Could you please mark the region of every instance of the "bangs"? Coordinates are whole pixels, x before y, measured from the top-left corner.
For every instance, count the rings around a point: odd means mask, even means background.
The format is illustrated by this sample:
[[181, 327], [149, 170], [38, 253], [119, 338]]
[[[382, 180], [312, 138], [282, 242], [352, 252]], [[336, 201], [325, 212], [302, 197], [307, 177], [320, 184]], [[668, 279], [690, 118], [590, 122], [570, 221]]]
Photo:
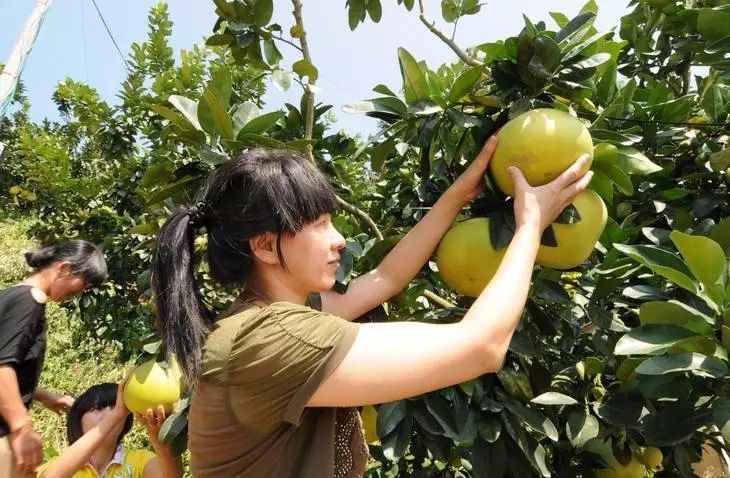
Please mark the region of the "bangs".
[[293, 167], [284, 169], [288, 183], [283, 191], [277, 191], [269, 198], [274, 206], [279, 221], [280, 231], [292, 233], [298, 231], [324, 214], [334, 214], [338, 209], [336, 196], [325, 176], [307, 162], [295, 162]]

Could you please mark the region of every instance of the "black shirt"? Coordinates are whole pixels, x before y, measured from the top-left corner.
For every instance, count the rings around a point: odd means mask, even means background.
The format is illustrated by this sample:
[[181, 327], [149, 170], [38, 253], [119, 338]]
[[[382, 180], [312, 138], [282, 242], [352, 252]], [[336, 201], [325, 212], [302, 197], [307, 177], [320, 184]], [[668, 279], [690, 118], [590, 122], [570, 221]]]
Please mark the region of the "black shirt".
[[[17, 375], [21, 397], [26, 407], [30, 407], [31, 401], [38, 384], [43, 364], [46, 342], [45, 305], [36, 302], [31, 293], [31, 286], [25, 285], [20, 285], [0, 291], [0, 365], [12, 365]], [[9, 434], [8, 426], [0, 416], [0, 437]]]

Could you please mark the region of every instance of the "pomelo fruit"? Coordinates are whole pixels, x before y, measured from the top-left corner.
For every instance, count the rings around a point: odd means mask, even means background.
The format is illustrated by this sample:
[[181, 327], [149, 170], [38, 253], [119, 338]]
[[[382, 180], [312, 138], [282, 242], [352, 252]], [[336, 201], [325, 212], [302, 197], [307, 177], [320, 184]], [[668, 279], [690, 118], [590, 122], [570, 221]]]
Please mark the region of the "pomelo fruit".
[[591, 135], [582, 122], [567, 113], [553, 109], [536, 109], [522, 114], [506, 123], [497, 134], [499, 142], [490, 163], [491, 175], [498, 188], [508, 196], [514, 196], [514, 186], [507, 167], [514, 166], [520, 169], [531, 186], [543, 185], [555, 179], [580, 157], [586, 153], [590, 157], [583, 171], [589, 170], [593, 156], [593, 145]]
[[436, 252], [436, 263], [443, 278], [447, 284], [461, 294], [473, 297], [477, 297], [496, 273], [507, 248], [498, 251], [492, 246], [489, 229], [489, 218], [474, 218], [454, 225], [444, 236], [439, 245]]
[[371, 404], [363, 407], [362, 411], [360, 412], [363, 426], [364, 436], [367, 443], [373, 443], [379, 440], [376, 430], [377, 418], [377, 411]]
[[580, 220], [572, 224], [553, 223], [552, 226], [558, 247], [541, 245], [538, 250], [536, 262], [541, 265], [560, 270], [573, 268], [585, 261], [590, 255], [595, 245], [602, 233], [607, 221], [607, 211], [605, 203], [593, 190], [586, 190], [577, 195], [572, 204], [580, 214]]
[[124, 403], [130, 411], [142, 414], [146, 413], [147, 409], [155, 409], [161, 404], [164, 408], [167, 415], [171, 412], [176, 402], [180, 399], [183, 389], [182, 376], [179, 367], [174, 360], [171, 366], [158, 362], [153, 359], [141, 364], [134, 369], [126, 383], [123, 395]]

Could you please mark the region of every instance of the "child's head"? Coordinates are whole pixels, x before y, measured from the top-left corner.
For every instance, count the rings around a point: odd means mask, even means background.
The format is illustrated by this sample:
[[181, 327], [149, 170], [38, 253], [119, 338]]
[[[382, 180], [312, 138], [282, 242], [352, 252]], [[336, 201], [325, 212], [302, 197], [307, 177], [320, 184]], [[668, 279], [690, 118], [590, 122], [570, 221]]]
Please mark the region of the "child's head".
[[[118, 385], [114, 383], [102, 383], [91, 387], [78, 397], [69, 411], [67, 417], [67, 438], [71, 445], [106, 417], [112, 410], [116, 403]], [[132, 426], [133, 418], [131, 413], [116, 431], [116, 444], [119, 445]]]
[[34, 274], [45, 273], [49, 275], [50, 282], [49, 297], [56, 301], [62, 301], [82, 293], [86, 288], [103, 283], [107, 277], [107, 266], [102, 252], [98, 247], [88, 242], [80, 240], [72, 240], [42, 247], [25, 254], [27, 264], [34, 269]]
[[344, 247], [344, 240], [330, 223], [330, 216], [337, 208], [337, 198], [325, 176], [302, 156], [288, 151], [254, 149], [224, 164], [209, 176], [199, 202], [193, 206], [176, 210], [167, 221], [159, 233], [152, 269], [152, 287], [157, 299], [158, 316], [169, 351], [176, 354], [188, 381], [193, 381], [197, 370], [201, 347], [210, 322], [194, 279], [193, 239], [195, 230], [204, 227], [208, 234], [207, 255], [211, 277], [224, 284], [245, 284], [265, 296], [272, 283], [298, 294], [327, 290], [333, 286], [339, 257], [338, 250]]

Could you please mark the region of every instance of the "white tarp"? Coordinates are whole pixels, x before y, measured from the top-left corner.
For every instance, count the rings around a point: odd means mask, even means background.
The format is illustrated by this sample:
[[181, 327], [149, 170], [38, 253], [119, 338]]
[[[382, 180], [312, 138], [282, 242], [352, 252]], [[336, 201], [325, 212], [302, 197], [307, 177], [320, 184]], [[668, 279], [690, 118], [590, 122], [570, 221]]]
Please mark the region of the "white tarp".
[[22, 72], [26, 60], [35, 43], [39, 30], [46, 13], [53, 0], [36, 0], [36, 4], [30, 16], [19, 34], [10, 56], [4, 68], [0, 73], [0, 117], [4, 116], [7, 108], [11, 101], [14, 95], [18, 80]]

